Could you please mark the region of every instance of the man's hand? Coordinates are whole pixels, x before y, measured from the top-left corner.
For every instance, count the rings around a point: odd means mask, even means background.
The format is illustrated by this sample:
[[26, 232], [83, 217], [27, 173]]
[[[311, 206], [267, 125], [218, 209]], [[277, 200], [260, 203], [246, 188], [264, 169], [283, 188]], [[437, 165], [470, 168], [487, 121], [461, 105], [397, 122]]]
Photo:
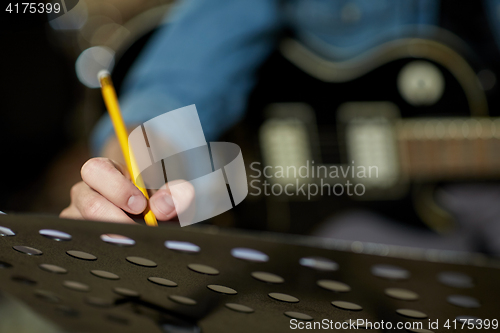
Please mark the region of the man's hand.
[[[107, 158], [94, 158], [87, 161], [83, 166], [81, 170], [82, 181], [73, 186], [71, 190], [71, 205], [63, 210], [59, 216], [62, 218], [96, 220], [123, 223], [134, 223], [133, 219], [126, 214], [139, 215], [146, 209], [147, 201], [143, 194], [136, 188], [129, 178], [125, 168], [112, 160]], [[167, 183], [150, 198], [150, 207], [159, 221], [167, 221], [177, 216], [172, 197]], [[176, 198], [181, 198], [180, 209], [188, 207], [194, 199], [194, 190], [189, 182], [181, 182], [181, 186], [176, 186]]]

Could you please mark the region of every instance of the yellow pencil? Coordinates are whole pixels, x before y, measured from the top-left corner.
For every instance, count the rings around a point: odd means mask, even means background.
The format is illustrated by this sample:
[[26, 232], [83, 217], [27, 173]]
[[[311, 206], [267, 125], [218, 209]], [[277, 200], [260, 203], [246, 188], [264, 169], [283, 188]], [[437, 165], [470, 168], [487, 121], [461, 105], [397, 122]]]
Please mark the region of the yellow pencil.
[[[112, 82], [110, 73], [105, 70], [99, 72], [98, 77], [101, 87], [103, 98], [114, 127], [115, 133], [118, 139], [127, 167], [129, 173], [135, 186], [143, 193], [147, 200], [150, 200], [147, 191], [140, 175], [136, 181], [134, 177], [132, 165], [136, 163], [133, 154], [129, 154], [128, 137], [128, 133], [122, 117], [116, 93]], [[148, 226], [158, 226], [155, 214], [150, 210], [149, 203], [145, 211], [143, 212], [145, 221]]]

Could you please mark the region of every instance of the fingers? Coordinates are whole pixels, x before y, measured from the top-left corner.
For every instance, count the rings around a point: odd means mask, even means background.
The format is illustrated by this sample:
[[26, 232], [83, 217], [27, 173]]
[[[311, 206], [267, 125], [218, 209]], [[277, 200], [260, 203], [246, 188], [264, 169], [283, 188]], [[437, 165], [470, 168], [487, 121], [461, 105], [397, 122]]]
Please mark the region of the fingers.
[[163, 221], [169, 220], [177, 215], [175, 209], [174, 203], [170, 191], [166, 185], [165, 185], [157, 191], [150, 199], [150, 207], [153, 212], [158, 220]]
[[[158, 190], [150, 199], [150, 206], [157, 219], [161, 221], [169, 220], [185, 211], [194, 201], [195, 195], [193, 186], [189, 182], [182, 180], [177, 180], [168, 183]], [[172, 190], [176, 200], [176, 204], [174, 207], [174, 201], [172, 195]], [[171, 188], [169, 187], [175, 185], [175, 187]]]
[[[135, 223], [127, 213], [134, 214], [139, 214], [143, 212], [148, 204], [146, 199], [140, 191], [124, 174], [120, 167], [111, 160], [106, 158], [95, 158], [86, 162], [82, 168], [81, 173], [83, 181], [75, 185], [71, 190], [71, 205], [60, 213], [60, 218], [82, 219], [126, 223]], [[195, 195], [193, 185], [183, 180], [178, 180], [167, 183], [151, 197], [150, 206], [157, 219], [161, 221], [169, 220], [193, 207]]]
[[135, 223], [126, 213], [104, 197], [99, 193], [90, 188], [85, 182], [79, 182], [71, 190], [71, 196], [72, 204], [66, 209], [61, 212], [61, 217], [76, 219], [81, 219], [103, 221], [122, 223]]
[[147, 202], [145, 197], [129, 179], [127, 179], [119, 169], [118, 165], [109, 159], [105, 158], [93, 158], [86, 162], [81, 169], [81, 175], [83, 180], [89, 187], [103, 196], [107, 201], [124, 210], [132, 214], [140, 214], [146, 208]]
[[83, 219], [83, 217], [77, 209], [72, 205], [69, 206], [62, 211], [61, 212], [59, 216], [60, 218], [69, 219]]

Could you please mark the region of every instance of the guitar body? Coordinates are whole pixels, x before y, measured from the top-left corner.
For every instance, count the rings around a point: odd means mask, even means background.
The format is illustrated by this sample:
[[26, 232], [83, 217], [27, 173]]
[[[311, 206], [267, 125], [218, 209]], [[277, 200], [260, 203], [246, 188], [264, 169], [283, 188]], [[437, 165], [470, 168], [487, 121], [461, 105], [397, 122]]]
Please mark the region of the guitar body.
[[[300, 165], [300, 159], [309, 161], [317, 166], [324, 165], [330, 170], [334, 166], [356, 166], [360, 155], [349, 146], [349, 121], [367, 120], [374, 119], [374, 123], [382, 119], [392, 126], [402, 120], [428, 118], [447, 119], [488, 116], [488, 97], [477, 81], [471, 84], [471, 78], [477, 80], [474, 68], [464, 75], [440, 60], [455, 61], [451, 54], [461, 61], [465, 60], [442, 44], [430, 42], [428, 49], [437, 48], [435, 54], [412, 54], [405, 42], [388, 44], [351, 62], [335, 63], [318, 59], [299, 44], [289, 40], [271, 55], [260, 71], [258, 82], [251, 96], [243, 134], [240, 127], [236, 136], [230, 133], [228, 139], [237, 141], [248, 150], [244, 152], [247, 163], [256, 162], [259, 167], [272, 166]], [[269, 229], [303, 233], [313, 229], [316, 222], [351, 209], [369, 209], [392, 219], [442, 232], [449, 230], [453, 227], [451, 216], [434, 201], [433, 191], [441, 182], [439, 178], [418, 177], [411, 179], [401, 171], [400, 157], [396, 157], [397, 163], [385, 174], [396, 174], [398, 179], [387, 185], [382, 180], [371, 189], [368, 185], [363, 195], [317, 195], [313, 196], [295, 195], [258, 195], [258, 200], [249, 199], [251, 209], [244, 214], [250, 224], [257, 212], [267, 211]], [[301, 129], [307, 148], [298, 148], [295, 140], [278, 142], [278, 138], [287, 136], [286, 127]], [[369, 125], [367, 130], [351, 133], [371, 133], [375, 137], [395, 136], [392, 129], [379, 127], [374, 132]], [[286, 180], [269, 178], [260, 174], [260, 179], [265, 178], [271, 183], [285, 185]], [[380, 148], [378, 144], [364, 149], [368, 155]], [[345, 183], [345, 179], [330, 179], [330, 184]], [[250, 180], [254, 180], [257, 174], [252, 167], [249, 171]], [[296, 161], [290, 160], [291, 151], [301, 156]], [[480, 176], [473, 179], [458, 177], [459, 181], [481, 180]], [[423, 77], [423, 91], [418, 86], [419, 75]], [[279, 151], [287, 152], [280, 161], [276, 156]], [[381, 148], [380, 156], [387, 156], [392, 154]], [[370, 134], [366, 135], [365, 143], [372, 141]], [[400, 148], [394, 148], [395, 156], [401, 153]], [[421, 159], [431, 159], [431, 155], [424, 154]], [[431, 80], [427, 83], [425, 75], [430, 76]], [[455, 179], [442, 179], [450, 182]], [[421, 41], [424, 46], [428, 41]]]

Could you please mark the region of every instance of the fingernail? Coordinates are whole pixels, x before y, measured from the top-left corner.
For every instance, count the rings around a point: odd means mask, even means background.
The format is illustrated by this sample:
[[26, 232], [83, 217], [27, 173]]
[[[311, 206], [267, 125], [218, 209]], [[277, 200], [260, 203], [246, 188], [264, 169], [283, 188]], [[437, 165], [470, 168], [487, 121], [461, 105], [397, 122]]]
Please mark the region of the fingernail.
[[128, 201], [128, 205], [132, 212], [135, 213], [139, 214], [140, 213], [145, 209], [146, 203], [145, 199], [143, 196], [135, 195], [133, 196], [131, 196]]
[[164, 214], [167, 215], [171, 214], [174, 210], [175, 208], [173, 200], [171, 196], [169, 195], [164, 195], [159, 198], [156, 201], [157, 208]]

